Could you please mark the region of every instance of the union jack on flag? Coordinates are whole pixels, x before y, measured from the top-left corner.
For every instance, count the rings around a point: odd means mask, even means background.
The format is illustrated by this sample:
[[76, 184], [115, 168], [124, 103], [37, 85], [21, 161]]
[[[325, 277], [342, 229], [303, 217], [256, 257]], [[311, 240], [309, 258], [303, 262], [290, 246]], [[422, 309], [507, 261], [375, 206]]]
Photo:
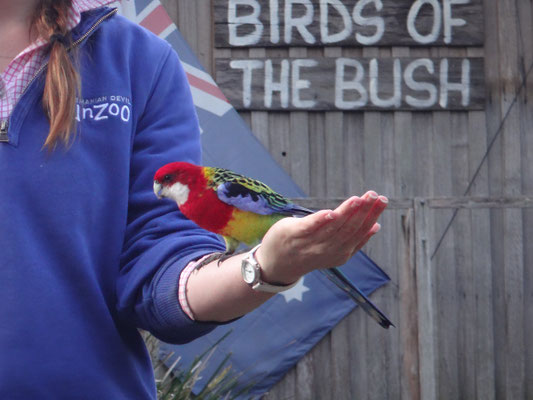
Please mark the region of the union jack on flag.
[[[208, 73], [206, 73], [168, 15], [165, 9], [159, 1], [140, 1], [124, 0], [120, 3], [122, 8], [121, 13], [169, 42], [179, 55], [187, 75], [196, 107], [209, 112], [220, 118], [233, 108], [231, 105]], [[140, 7], [138, 12], [136, 7]]]
[[[231, 353], [230, 364], [239, 376], [239, 388], [254, 385], [248, 395], [252, 396], [264, 394], [326, 334], [355, 307], [353, 301], [320, 273], [312, 273], [305, 276], [295, 288], [275, 296], [262, 306], [233, 323], [225, 325], [185, 346], [161, 345], [161, 356], [170, 366], [176, 357], [168, 359], [167, 354], [174, 353], [181, 358], [180, 365], [190, 365], [196, 357], [214, 344], [228, 331], [232, 331], [228, 337], [220, 343], [204, 371], [205, 376], [210, 376], [227, 355]], [[123, 0], [118, 5], [122, 14], [169, 42], [179, 55], [188, 77], [202, 132], [203, 164], [228, 168], [263, 181], [276, 190], [290, 197], [301, 197], [305, 195], [259, 142], [225, 97], [209, 74], [204, 70], [159, 1], [141, 0]], [[344, 272], [367, 295], [388, 282], [390, 278], [363, 253], [359, 252], [348, 262]], [[197, 394], [203, 387], [206, 379], [198, 381], [193, 390]]]

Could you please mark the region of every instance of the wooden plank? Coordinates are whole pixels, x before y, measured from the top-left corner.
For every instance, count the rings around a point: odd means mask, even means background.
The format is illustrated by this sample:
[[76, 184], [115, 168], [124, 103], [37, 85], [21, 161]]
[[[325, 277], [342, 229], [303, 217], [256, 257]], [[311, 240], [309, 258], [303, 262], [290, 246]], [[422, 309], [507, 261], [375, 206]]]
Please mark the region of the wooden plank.
[[[436, 209], [490, 209], [523, 208], [527, 209], [533, 207], [533, 195], [529, 196], [516, 196], [502, 197], [478, 196], [456, 197], [442, 197], [424, 198], [429, 208]], [[318, 209], [321, 208], [333, 208], [339, 205], [345, 198], [343, 197], [309, 197], [305, 198], [293, 198], [292, 200], [306, 207]], [[404, 210], [412, 208], [412, 199], [402, 198], [389, 198], [389, 204], [386, 210]]]
[[268, 112], [255, 111], [251, 112], [250, 123], [251, 129], [254, 135], [261, 143], [266, 149], [270, 148], [269, 138], [268, 131], [269, 133]]
[[364, 133], [364, 117], [363, 113], [351, 113], [344, 115], [344, 125], [346, 134], [344, 136], [344, 156], [346, 168], [346, 193], [349, 195], [361, 195], [366, 189], [364, 182], [364, 177], [363, 173], [364, 169], [364, 150], [362, 145]]
[[[415, 231], [413, 209], [393, 212], [395, 225], [397, 270], [399, 306], [399, 341], [397, 345], [399, 349], [400, 365], [396, 367], [400, 372], [400, 386], [398, 390], [402, 399], [420, 399], [420, 388], [418, 342], [417, 301], [415, 249], [415, 242], [414, 235]], [[414, 164], [419, 157], [413, 157], [414, 146], [413, 139], [415, 132], [413, 128], [413, 113], [400, 111], [393, 114], [393, 129], [389, 129], [389, 135], [383, 130], [383, 143], [385, 147], [392, 146], [392, 152], [385, 156], [385, 160], [392, 160], [393, 166], [392, 175], [385, 180], [393, 183], [394, 187], [386, 190], [391, 191], [390, 195], [401, 197], [412, 197], [415, 193], [415, 182], [413, 178]], [[412, 56], [411, 50], [406, 47], [396, 47], [392, 49], [392, 57], [407, 57]], [[385, 213], [384, 220], [388, 217], [389, 213]]]
[[421, 400], [421, 391], [419, 353], [418, 311], [417, 292], [416, 250], [414, 210], [408, 210], [404, 212], [393, 212], [397, 215], [400, 214], [401, 232], [399, 236], [400, 245], [398, 247], [398, 273], [399, 295], [399, 320], [400, 342], [398, 351], [401, 358], [401, 378], [400, 399]]
[[[458, 210], [452, 227], [455, 240], [455, 262], [453, 266], [456, 270], [458, 307], [458, 330], [457, 335], [459, 391], [460, 397], [467, 399], [476, 397], [476, 337], [476, 309], [474, 283], [475, 279], [472, 256], [472, 239], [471, 214], [470, 210]], [[462, 195], [468, 186], [469, 176], [468, 112], [456, 112], [452, 117], [452, 180], [453, 190], [456, 195]]]
[[[344, 172], [344, 138], [343, 115], [339, 112], [326, 112], [325, 117], [326, 170], [326, 192], [327, 196], [344, 196], [346, 176]], [[331, 384], [329, 398], [336, 398], [349, 400], [351, 396], [349, 391], [346, 390], [346, 383], [350, 381], [350, 354], [345, 350], [349, 347], [352, 340], [349, 329], [349, 323], [347, 317], [330, 332], [330, 380]], [[339, 48], [329, 48], [324, 50], [325, 57], [337, 56], [341, 54]]]
[[326, 191], [326, 153], [325, 138], [324, 117], [324, 113], [314, 113], [308, 114], [309, 122], [310, 146], [310, 196], [325, 197]]
[[[453, 264], [441, 267], [455, 270], [455, 284], [456, 292], [453, 296], [456, 300], [457, 329], [452, 340], [456, 341], [455, 345], [457, 356], [457, 391], [460, 398], [475, 398], [475, 327], [473, 323], [475, 312], [475, 306], [473, 294], [473, 280], [474, 280], [470, 246], [466, 245], [472, 241], [469, 210], [460, 210], [454, 214], [454, 219], [451, 229], [454, 239], [454, 244], [452, 256]], [[455, 196], [463, 195], [469, 183], [468, 142], [468, 112], [455, 112], [450, 115], [450, 146], [451, 192]], [[466, 56], [466, 50], [458, 48], [451, 50], [453, 56]]]
[[314, 385], [313, 386], [313, 397], [317, 399], [328, 398], [332, 398], [331, 375], [332, 366], [331, 349], [331, 334], [329, 334], [324, 337], [314, 349], [314, 356], [317, 361], [313, 366]]
[[350, 381], [352, 365], [349, 352], [346, 351], [351, 345], [354, 339], [350, 334], [349, 318], [344, 318], [330, 333], [330, 349], [329, 353], [331, 369], [328, 384], [324, 385], [323, 381], [321, 385], [326, 386], [327, 390], [321, 390], [320, 392], [328, 395], [319, 398], [332, 398], [342, 400], [350, 400], [354, 396], [350, 393], [348, 384]]
[[529, 208], [533, 207], [533, 196], [507, 196], [495, 197], [473, 196], [469, 196], [467, 197], [445, 197], [428, 199], [428, 203], [431, 208], [454, 208], [477, 209], [481, 209], [494, 208], [498, 209], [519, 208]]
[[[399, 286], [401, 270], [404, 266], [397, 260], [398, 247], [404, 243], [399, 240], [400, 227], [399, 222], [400, 214], [396, 212], [387, 212], [381, 216], [379, 221], [382, 226], [382, 230], [372, 241], [379, 255], [375, 255], [376, 262], [387, 272], [391, 279], [391, 284], [379, 292], [379, 297], [375, 296], [375, 302], [379, 301], [380, 307], [399, 328], [400, 322]], [[395, 135], [394, 112], [381, 113], [380, 134], [381, 145], [377, 157], [381, 163], [380, 179], [373, 186], [377, 192], [389, 197], [395, 194], [395, 172], [396, 168], [394, 135]], [[401, 333], [400, 329], [389, 332], [382, 332], [383, 359], [384, 367], [381, 380], [389, 382], [385, 391], [387, 398], [392, 398], [401, 392], [403, 371], [401, 355], [399, 351], [401, 343]], [[390, 51], [382, 48], [380, 52], [383, 57], [386, 50], [390, 55]]]
[[315, 361], [313, 349], [299, 361], [296, 367], [296, 400], [305, 400], [313, 398], [314, 389], [313, 387], [315, 379], [314, 380], [313, 367], [314, 363], [319, 361]]
[[296, 374], [294, 368], [286, 373], [284, 377], [271, 388], [263, 398], [265, 400], [290, 399], [295, 398], [295, 389], [296, 391], [295, 378]]
[[[438, 343], [438, 398], [458, 398], [458, 360], [456, 335], [458, 330], [456, 272], [454, 267], [454, 249], [455, 245], [453, 231], [448, 231], [439, 249], [432, 260], [436, 273], [436, 304], [438, 312], [436, 316]], [[439, 112], [434, 114], [434, 129], [432, 141], [434, 158], [432, 167], [434, 187], [434, 195], [448, 195], [452, 194], [451, 159], [451, 119], [450, 112]], [[452, 215], [451, 210], [437, 210], [432, 213], [433, 218], [431, 243], [435, 246], [442, 235]]]
[[[310, 189], [310, 175], [309, 126], [307, 114], [304, 112], [292, 112], [290, 115], [290, 133], [289, 137], [290, 161], [290, 172], [291, 176], [304, 192], [308, 194]], [[294, 47], [289, 50], [290, 57], [305, 57], [307, 54], [307, 49]]]
[[350, 346], [347, 350], [349, 353], [352, 364], [350, 370], [351, 374], [351, 378], [349, 383], [350, 387], [350, 393], [359, 400], [368, 400], [369, 394], [374, 388], [369, 385], [367, 363], [368, 353], [372, 354], [374, 350], [371, 346], [366, 330], [367, 324], [372, 322], [364, 312], [352, 312], [349, 316], [348, 322], [349, 324], [349, 329], [353, 339]]
[[[476, 390], [475, 398], [491, 400], [495, 399], [494, 334], [492, 286], [492, 262], [490, 252], [490, 234], [491, 230], [489, 209], [471, 208], [472, 241], [468, 244], [471, 248], [474, 278], [474, 295], [476, 300], [475, 331], [475, 368], [476, 374], [475, 378]], [[473, 175], [487, 148], [487, 139], [485, 130], [486, 124], [485, 114], [478, 112], [471, 112], [469, 118], [469, 176]], [[485, 162], [471, 190], [471, 195], [487, 196], [489, 191], [488, 166]]]
[[[390, 332], [386, 332], [373, 321], [368, 319], [366, 326], [367, 346], [371, 349], [380, 349], [380, 351], [370, 351], [366, 353], [367, 384], [369, 388], [368, 399], [381, 399], [389, 397], [388, 388], [380, 383], [386, 380], [387, 364], [389, 360], [388, 353], [388, 339]], [[381, 129], [382, 131], [383, 114], [373, 111], [364, 113], [364, 127], [363, 138], [364, 164], [363, 168], [365, 187], [381, 192], [380, 183], [383, 175], [382, 140]], [[372, 259], [379, 259], [383, 243], [383, 235], [378, 235], [365, 246], [364, 250]], [[383, 56], [378, 47], [368, 47], [363, 49], [363, 57], [378, 57]], [[379, 291], [373, 295], [373, 302], [381, 309], [386, 302], [384, 291]], [[361, 313], [361, 310], [355, 311]]]
[[[337, 207], [341, 202], [345, 200], [345, 197], [323, 197], [325, 196], [318, 197], [313, 197], [299, 198], [290, 198], [296, 203], [308, 208], [315, 209], [331, 209]], [[404, 210], [412, 208], [412, 199], [401, 199], [389, 198], [389, 203], [385, 212], [392, 210]], [[451, 199], [450, 204], [454, 202]], [[359, 190], [358, 193], [362, 194]]]
[[[346, 169], [346, 192], [350, 195], [360, 195], [366, 191], [364, 180], [364, 150], [362, 145], [364, 136], [364, 113], [344, 113], [344, 120], [345, 133], [344, 154]], [[345, 48], [343, 51], [343, 56], [353, 58], [362, 57], [362, 48]]]
[[436, 7], [429, 7], [426, 2], [407, 0], [383, 0], [379, 2], [381, 8], [356, 0], [345, 0], [332, 6], [319, 0], [313, 0], [306, 2], [285, 2], [285, 7], [282, 2], [267, 0], [245, 1], [215, 0], [214, 8], [215, 18], [215, 43], [216, 47], [241, 46], [267, 47], [272, 46], [408, 46], [467, 46], [483, 44], [482, 0], [472, 0], [463, 4], [450, 4], [450, 14], [444, 12], [443, 2], [432, 2]]
[[[505, 321], [506, 328], [505, 333], [505, 397], [510, 398], [524, 398], [525, 392], [525, 354], [523, 350], [525, 345], [524, 328], [524, 290], [523, 282], [524, 278], [522, 213], [518, 210], [505, 209], [503, 213], [503, 235], [504, 269], [503, 274]], [[506, 195], [515, 195], [521, 193], [521, 182], [520, 173], [521, 161], [520, 136], [516, 133], [520, 131], [520, 109], [513, 103], [519, 86], [520, 76], [519, 34], [517, 23], [500, 23], [498, 33], [498, 40], [500, 51], [500, 67], [502, 83], [502, 95], [500, 103], [501, 111], [504, 115], [511, 109], [502, 131], [503, 171], [503, 190]], [[501, 21], [516, 21], [517, 11], [515, 2], [503, 2], [498, 4], [498, 14]]]
[[[506, 356], [505, 333], [505, 323], [497, 323], [505, 314], [505, 294], [503, 290], [503, 270], [500, 266], [504, 265], [504, 257], [502, 241], [503, 210], [493, 209], [490, 214], [490, 233], [491, 237], [490, 248], [492, 271], [492, 313], [500, 318], [495, 319], [493, 334], [494, 340], [494, 397], [498, 399], [506, 399], [505, 386], [505, 370]], [[486, 68], [485, 73], [486, 82], [492, 82], [487, 86], [486, 125], [487, 144], [493, 139], [501, 122], [502, 114], [500, 107], [501, 94], [500, 89], [502, 82], [500, 75], [500, 52], [498, 34], [501, 25], [508, 22], [499, 20], [498, 3], [485, 0], [484, 17], [486, 26], [493, 28], [485, 30], [485, 52], [486, 66], [491, 64], [492, 68]], [[501, 137], [499, 137], [494, 144], [487, 161], [489, 183], [489, 195], [495, 197], [502, 196], [503, 192]]]
[[430, 247], [429, 219], [427, 207], [423, 199], [416, 198], [414, 201], [416, 264], [417, 297], [418, 311], [418, 349], [420, 372], [420, 398], [426, 400], [437, 400], [437, 363], [436, 359], [437, 355], [436, 318], [436, 311], [434, 302], [435, 292], [435, 285], [431, 261], [429, 257]]
[[292, 112], [290, 115], [290, 133], [289, 137], [290, 165], [290, 174], [293, 179], [305, 193], [309, 193], [310, 187], [310, 167], [309, 134], [308, 117], [305, 112]]
[[[268, 117], [268, 113], [263, 111], [252, 111], [250, 118], [251, 122], [250, 123], [251, 129], [254, 135], [261, 143], [265, 148], [270, 150], [270, 139]], [[265, 57], [265, 49], [249, 49], [249, 57]]]
[[397, 195], [403, 198], [412, 197], [415, 193], [413, 174], [414, 170], [414, 166], [416, 158], [413, 153], [415, 149], [415, 144], [413, 143], [415, 131], [412, 128], [413, 114], [408, 112], [397, 112], [394, 114], [395, 124], [395, 131], [394, 140], [396, 152], [395, 156], [396, 160], [396, 174], [395, 179], [396, 183]]
[[[533, 74], [530, 70], [533, 63], [533, 8], [531, 2], [516, 2], [520, 45], [519, 49], [521, 57], [520, 75], [522, 79], [527, 79], [526, 90], [523, 90], [519, 100], [521, 125], [521, 167], [522, 193], [533, 194], [533, 172], [531, 166], [533, 162], [533, 135], [531, 135], [531, 126], [533, 126], [533, 105], [529, 98], [532, 92]], [[533, 258], [533, 246], [529, 245], [533, 242], [533, 210], [524, 209], [522, 213], [523, 224], [524, 262], [524, 305], [524, 332], [533, 332], [533, 307], [526, 306], [533, 303]], [[526, 378], [533, 376], [533, 336], [525, 334], [525, 398], [533, 398], [533, 380]]]
[[[344, 136], [343, 117], [342, 113], [336, 112], [326, 112], [325, 117], [326, 170], [326, 194], [329, 196], [344, 196], [346, 176], [344, 172]], [[330, 379], [331, 383], [329, 397], [349, 400], [351, 396], [349, 390], [346, 390], [346, 383], [350, 381], [351, 372], [350, 371], [350, 356], [346, 349], [351, 345], [352, 337], [350, 334], [348, 317], [346, 318], [330, 332]], [[339, 48], [335, 47], [323, 50], [326, 57], [337, 56], [341, 54]]]
[[325, 129], [326, 157], [326, 192], [327, 196], [345, 196], [345, 185], [346, 177], [344, 165], [344, 140], [343, 117], [342, 113], [338, 112], [327, 112], [325, 115]]
[[347, 111], [370, 110], [444, 110], [483, 109], [485, 103], [484, 72], [484, 62], [482, 58], [471, 58], [443, 57], [421, 58], [400, 57], [390, 58], [369, 57], [359, 58], [248, 58], [240, 59], [234, 58], [216, 58], [216, 81], [230, 102], [239, 110], [338, 110]]
[[[432, 136], [431, 132], [434, 124], [433, 119], [433, 113], [429, 112], [411, 113], [410, 129], [412, 133], [412, 149], [409, 153], [413, 156], [411, 161], [412, 165], [411, 169], [405, 171], [408, 178], [404, 178], [403, 184], [409, 183], [409, 178], [412, 182], [413, 190], [416, 196], [423, 197], [429, 197], [432, 195], [433, 181], [433, 174], [427, 172], [432, 164], [434, 150], [431, 143]], [[430, 49], [425, 48], [411, 48], [409, 51], [410, 57], [423, 58], [431, 57]]]
[[288, 114], [274, 113], [268, 113], [269, 125], [269, 133], [270, 153], [279, 165], [283, 167], [285, 171], [290, 172], [289, 148], [290, 144], [289, 135], [290, 123]]
[[175, 3], [172, 7], [176, 9], [177, 6], [178, 21], [178, 25], [181, 33], [193, 51], [197, 54], [198, 48], [197, 23], [196, 24], [197, 17], [197, 13], [196, 2], [180, 1]]
[[214, 47], [214, 39], [213, 12], [211, 2], [205, 0], [203, 1], [196, 1], [197, 12], [196, 27], [196, 34], [198, 38], [197, 43], [197, 50], [195, 53], [199, 59], [202, 65], [210, 74], [214, 74], [214, 59], [213, 55]]

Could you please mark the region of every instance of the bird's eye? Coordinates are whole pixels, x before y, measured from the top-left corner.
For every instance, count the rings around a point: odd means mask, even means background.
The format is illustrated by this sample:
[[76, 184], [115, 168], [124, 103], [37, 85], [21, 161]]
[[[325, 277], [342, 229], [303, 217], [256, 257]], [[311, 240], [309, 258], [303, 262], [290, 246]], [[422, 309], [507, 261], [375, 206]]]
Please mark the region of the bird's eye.
[[171, 181], [171, 176], [172, 175], [168, 174], [164, 176], [163, 179], [164, 182], [168, 182]]

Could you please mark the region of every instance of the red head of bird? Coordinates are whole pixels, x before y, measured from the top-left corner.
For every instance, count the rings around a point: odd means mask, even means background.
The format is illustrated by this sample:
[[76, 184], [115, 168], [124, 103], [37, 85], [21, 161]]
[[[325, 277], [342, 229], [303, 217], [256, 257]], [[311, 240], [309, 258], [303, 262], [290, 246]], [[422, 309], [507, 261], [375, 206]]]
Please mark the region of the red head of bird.
[[173, 199], [180, 206], [186, 203], [192, 190], [195, 191], [206, 188], [206, 179], [203, 173], [203, 167], [185, 162], [174, 162], [165, 165], [158, 170], [154, 177], [154, 192], [159, 198], [163, 197]]

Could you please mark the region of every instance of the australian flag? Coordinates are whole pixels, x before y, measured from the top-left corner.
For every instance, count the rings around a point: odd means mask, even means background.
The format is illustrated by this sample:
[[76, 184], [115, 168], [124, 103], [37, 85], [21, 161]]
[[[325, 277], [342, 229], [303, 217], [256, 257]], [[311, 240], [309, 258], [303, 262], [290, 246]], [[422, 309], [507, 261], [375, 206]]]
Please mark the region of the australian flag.
[[[254, 386], [246, 396], [255, 396], [267, 392], [304, 355], [343, 318], [355, 307], [353, 301], [320, 273], [307, 274], [293, 289], [276, 295], [261, 307], [233, 323], [219, 327], [211, 333], [185, 346], [161, 345], [161, 359], [172, 353], [182, 358], [179, 365], [190, 365], [196, 357], [217, 342], [225, 333], [230, 332], [217, 348], [203, 373], [209, 378], [217, 366], [231, 353], [229, 361], [233, 369], [239, 376], [239, 387]], [[231, 169], [263, 181], [276, 190], [290, 197], [301, 197], [305, 195], [258, 141], [228, 101], [212, 78], [202, 67], [159, 1], [141, 0], [124, 0], [118, 4], [122, 14], [143, 26], [169, 42], [178, 53], [188, 77], [201, 128], [204, 164]], [[389, 277], [370, 259], [360, 251], [341, 269], [367, 295], [389, 281]], [[201, 392], [203, 379], [198, 382], [193, 392]], [[168, 364], [174, 361], [170, 358]]]

